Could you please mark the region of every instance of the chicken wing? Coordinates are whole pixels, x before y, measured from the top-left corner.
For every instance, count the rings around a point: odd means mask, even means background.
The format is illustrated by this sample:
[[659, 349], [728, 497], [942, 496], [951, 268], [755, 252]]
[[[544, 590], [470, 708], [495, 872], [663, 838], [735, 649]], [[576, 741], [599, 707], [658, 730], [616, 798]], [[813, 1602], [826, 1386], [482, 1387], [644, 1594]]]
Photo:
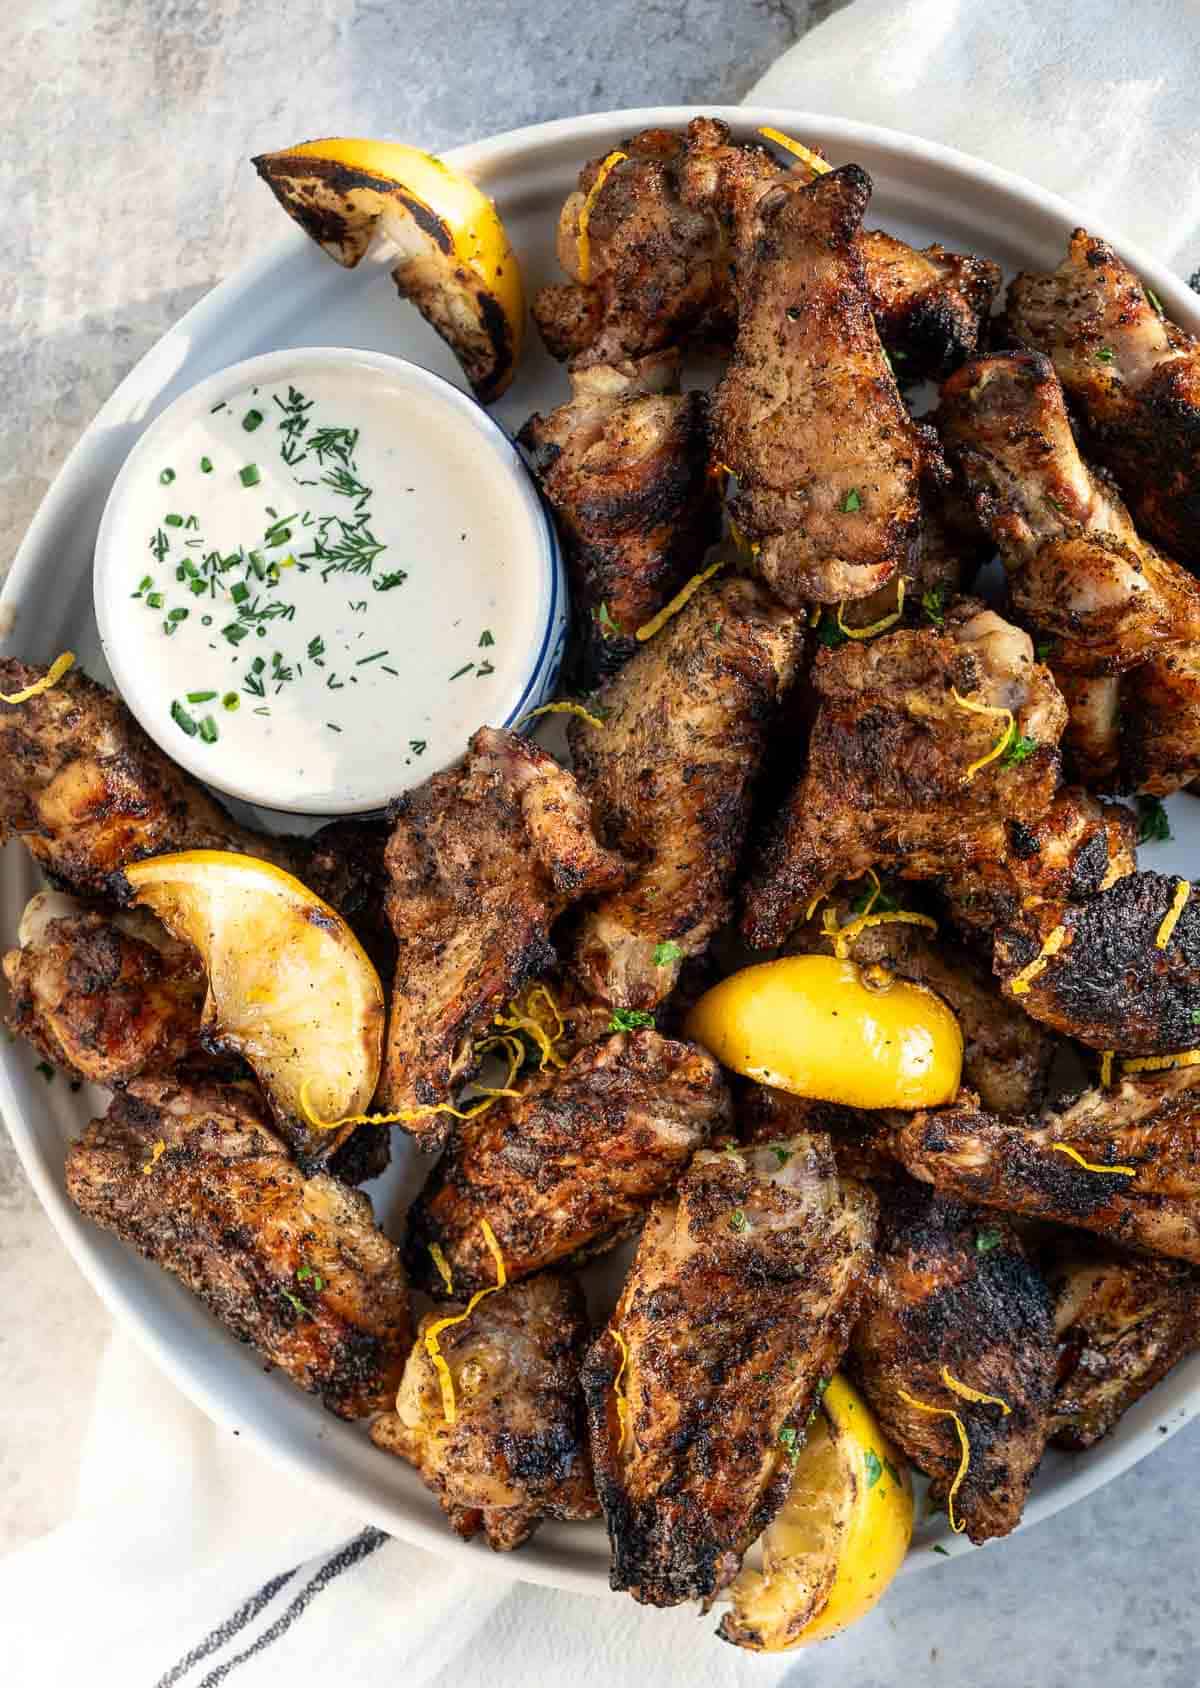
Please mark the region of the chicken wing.
[[[1046, 1445], [1055, 1377], [1056, 1356], [1050, 1294], [1006, 1220], [907, 1183], [889, 1189], [881, 1210], [878, 1260], [851, 1345], [852, 1369], [886, 1432], [932, 1481], [931, 1498], [945, 1502], [953, 1487], [950, 1520], [976, 1543], [1009, 1533], [1018, 1524]], [[963, 1452], [952, 1414], [958, 1417], [970, 1446], [966, 1472], [955, 1486]], [[952, 1386], [956, 1383], [975, 1393], [975, 1399]]]
[[459, 1535], [469, 1540], [482, 1529], [494, 1551], [518, 1548], [544, 1518], [579, 1519], [595, 1517], [599, 1509], [593, 1485], [579, 1385], [579, 1368], [588, 1333], [586, 1307], [578, 1284], [569, 1276], [547, 1273], [504, 1288], [480, 1301], [467, 1319], [436, 1332], [436, 1340], [450, 1374], [454, 1405], [453, 1423], [447, 1420], [441, 1382], [425, 1343], [432, 1327], [463, 1311], [461, 1303], [435, 1310], [422, 1320], [394, 1406], [371, 1425], [372, 1441], [415, 1466]]
[[849, 164], [807, 185], [785, 179], [757, 198], [736, 224], [739, 323], [733, 358], [713, 400], [715, 456], [739, 478], [731, 508], [739, 526], [758, 548], [755, 565], [777, 596], [793, 608], [866, 596], [885, 584], [911, 559], [920, 527], [919, 477], [941, 461], [933, 436], [913, 422], [899, 394], [874, 326], [857, 236], [872, 188], [868, 176]]
[[[102, 897], [109, 893], [113, 876], [132, 861], [161, 853], [201, 848], [232, 850], [257, 856], [295, 872], [298, 858], [295, 843], [242, 829], [206, 792], [152, 744], [117, 697], [73, 668], [53, 688], [19, 705], [0, 704], [0, 761], [5, 771], [0, 787], [0, 841], [18, 835], [46, 873], [82, 894]], [[0, 660], [0, 691], [11, 693], [35, 684], [46, 670], [5, 657]]]
[[494, 1264], [479, 1223], [486, 1218], [502, 1251], [510, 1281], [566, 1259], [602, 1251], [639, 1220], [652, 1200], [673, 1187], [694, 1151], [732, 1123], [728, 1093], [717, 1062], [694, 1045], [667, 1039], [650, 1030], [635, 1030], [586, 1046], [559, 1072], [549, 1071], [531, 1081], [519, 1099], [505, 1101], [461, 1126], [409, 1214], [405, 1258], [413, 1283], [435, 1294], [444, 1283], [429, 1247], [436, 1244], [452, 1275], [453, 1293], [468, 1294], [494, 1281]]
[[114, 1097], [106, 1118], [93, 1120], [68, 1151], [65, 1182], [70, 1198], [85, 1215], [179, 1279], [239, 1341], [248, 1342], [341, 1418], [362, 1418], [391, 1404], [412, 1338], [408, 1295], [398, 1250], [376, 1227], [368, 1198], [323, 1172], [305, 1179], [269, 1126], [254, 1090], [248, 1085], [193, 1083], [144, 1076]]
[[678, 392], [679, 354], [669, 351], [620, 365], [592, 365], [572, 372], [573, 398], [547, 416], [533, 415], [517, 437], [530, 452], [544, 492], [559, 522], [571, 578], [575, 649], [569, 663], [571, 682], [588, 691], [624, 664], [638, 648], [635, 635], [700, 567], [705, 551], [720, 535], [720, 504], [716, 480], [708, 471], [707, 401], [701, 392]]
[[792, 681], [803, 646], [803, 623], [779, 607], [755, 582], [735, 578], [698, 593], [605, 689], [603, 727], [572, 721], [570, 739], [577, 779], [594, 804], [603, 838], [639, 864], [631, 882], [587, 909], [575, 944], [572, 967], [585, 992], [621, 1008], [652, 1009], [673, 989], [683, 959], [701, 952], [729, 912], [732, 881], [747, 828], [754, 781], [779, 704]]
[[1086, 419], [1090, 451], [1116, 475], [1141, 527], [1191, 568], [1200, 566], [1197, 518], [1200, 513], [1200, 342], [1165, 317], [1156, 299], [1106, 242], [1075, 229], [1062, 265], [1050, 274], [1020, 274], [1008, 291], [1008, 326], [1018, 339], [1049, 355], [1070, 398]]
[[654, 1205], [614, 1316], [589, 1353], [582, 1373], [598, 1487], [613, 1549], [611, 1585], [645, 1603], [670, 1606], [695, 1597], [710, 1601], [736, 1574], [743, 1554], [781, 1505], [791, 1482], [788, 1449], [803, 1429], [821, 1383], [839, 1365], [865, 1285], [876, 1225], [876, 1199], [864, 1186], [838, 1180], [828, 1137], [802, 1135], [769, 1146], [697, 1152], [675, 1198]]
[[1001, 1119], [980, 1109], [967, 1093], [951, 1108], [919, 1113], [893, 1131], [892, 1148], [909, 1172], [950, 1197], [1077, 1226], [1154, 1253], [1200, 1263], [1200, 1067], [1188, 1066], [1123, 1078], [1110, 1089], [1093, 1088], [1030, 1119]]
[[[891, 865], [905, 878], [932, 878], [948, 868], [1001, 855], [1010, 823], [1033, 824], [1046, 812], [1059, 780], [1058, 741], [1065, 723], [1066, 709], [1048, 671], [1035, 661], [1028, 636], [969, 599], [947, 612], [943, 629], [899, 630], [884, 637], [817, 653], [812, 676], [819, 705], [802, 777], [778, 820], [747, 888], [743, 933], [756, 948], [781, 944], [811, 901], [875, 865]], [[992, 755], [1008, 722], [1010, 743], [1021, 743], [1023, 759]]]
[[[580, 897], [603, 893], [627, 878], [626, 863], [595, 841], [588, 801], [571, 775], [535, 745], [508, 732], [483, 727], [474, 735], [465, 761], [398, 800], [385, 861], [391, 881], [386, 903], [399, 951], [377, 1104], [387, 1113], [432, 1108], [447, 1101], [453, 1081], [471, 1065], [471, 1042], [528, 978], [554, 964], [549, 928], [561, 912]], [[405, 1123], [423, 1149], [439, 1149], [447, 1134], [444, 1114], [430, 1112]]]
[[1055, 1304], [1058, 1365], [1051, 1439], [1058, 1446], [1078, 1451], [1091, 1446], [1110, 1432], [1128, 1408], [1156, 1385], [1183, 1357], [1200, 1347], [1200, 1269], [1177, 1262], [1147, 1258], [1074, 1234], [1047, 1273]]
[[919, 251], [881, 230], [863, 230], [859, 240], [876, 328], [901, 380], [926, 378], [941, 379], [979, 350], [981, 329], [990, 312], [1001, 278], [999, 266], [988, 260], [949, 251], [937, 242]]

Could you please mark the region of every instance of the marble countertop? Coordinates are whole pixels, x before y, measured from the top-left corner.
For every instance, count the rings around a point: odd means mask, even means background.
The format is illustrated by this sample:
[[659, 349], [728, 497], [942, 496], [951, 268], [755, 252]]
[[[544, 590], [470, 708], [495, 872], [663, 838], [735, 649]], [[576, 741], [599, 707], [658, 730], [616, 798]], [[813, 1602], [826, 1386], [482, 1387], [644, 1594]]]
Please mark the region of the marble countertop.
[[[834, 9], [828, 0], [613, 0], [601, 6], [563, 9], [528, 0], [425, 0], [290, 0], [286, 8], [209, 0], [9, 0], [0, 17], [0, 60], [6, 67], [6, 261], [0, 275], [0, 568], [6, 565], [64, 456], [112, 388], [171, 322], [260, 243], [262, 203], [243, 160], [307, 132], [392, 132], [435, 148], [548, 117], [663, 101], [735, 101], [789, 43]], [[1200, 1423], [1100, 1492], [1021, 1537], [903, 1580], [871, 1618], [830, 1648], [798, 1660], [791, 1681], [832, 1663], [860, 1688], [910, 1682], [990, 1688], [1054, 1688], [1111, 1678], [1130, 1688], [1194, 1688], [1200, 1659], [1200, 1559], [1193, 1536]], [[69, 1514], [96, 1363], [107, 1336], [107, 1315], [53, 1234], [0, 1130], [0, 1554], [45, 1533]], [[488, 1664], [492, 1681], [519, 1681], [521, 1625], [555, 1594], [521, 1587], [501, 1611]], [[612, 1607], [579, 1600], [579, 1624], [615, 1657]]]

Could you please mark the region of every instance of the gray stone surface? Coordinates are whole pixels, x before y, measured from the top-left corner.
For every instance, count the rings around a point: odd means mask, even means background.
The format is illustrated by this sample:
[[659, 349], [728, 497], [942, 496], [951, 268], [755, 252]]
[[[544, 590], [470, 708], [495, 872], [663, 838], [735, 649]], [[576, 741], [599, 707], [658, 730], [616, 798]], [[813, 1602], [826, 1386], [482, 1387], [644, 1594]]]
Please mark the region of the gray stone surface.
[[[8, 0], [0, 9], [0, 61], [5, 67], [5, 139], [0, 168], [6, 214], [0, 280], [0, 569], [7, 561], [67, 451], [118, 380], [176, 317], [260, 243], [263, 206], [244, 164], [250, 153], [312, 130], [391, 133], [435, 147], [572, 112], [674, 100], [735, 100], [790, 41], [831, 9], [826, 0], [605, 0], [576, 8], [516, 0], [429, 0], [425, 5], [356, 0]], [[1072, 1688], [1079, 1682], [1119, 1682], [1126, 1688], [1193, 1688], [1200, 1659], [1200, 1557], [1195, 1546], [1200, 1425], [1096, 1495], [1025, 1536], [903, 1581], [876, 1614], [838, 1643], [798, 1659], [788, 1681], [807, 1682], [832, 1669], [860, 1688], [923, 1682], [930, 1688]], [[70, 1510], [75, 1454], [107, 1319], [45, 1221], [6, 1142], [0, 1144], [0, 1551], [44, 1532]], [[517, 1588], [490, 1637], [489, 1681], [523, 1681], [521, 1635], [530, 1620], [583, 1627], [598, 1665], [620, 1680], [662, 1623], [694, 1635], [682, 1613], [660, 1616]], [[713, 1680], [728, 1680], [729, 1652], [713, 1644]]]

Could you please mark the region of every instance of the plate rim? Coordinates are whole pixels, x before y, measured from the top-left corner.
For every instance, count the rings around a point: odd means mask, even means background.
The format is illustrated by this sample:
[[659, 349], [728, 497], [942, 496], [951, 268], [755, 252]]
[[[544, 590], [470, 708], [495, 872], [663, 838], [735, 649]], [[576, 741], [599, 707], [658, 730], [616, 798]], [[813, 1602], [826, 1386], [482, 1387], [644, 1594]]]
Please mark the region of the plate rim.
[[[986, 189], [1069, 228], [1087, 225], [1151, 283], [1173, 318], [1200, 335], [1200, 300], [1180, 277], [1124, 234], [1028, 178], [965, 151], [895, 129], [786, 106], [695, 103], [618, 109], [530, 124], [446, 150], [439, 155], [469, 175], [487, 176], [560, 144], [576, 148], [649, 127], [681, 127], [696, 115], [717, 117], [739, 131], [765, 124], [815, 134], [832, 152], [850, 156], [859, 145], [890, 154], [899, 174], [921, 164], [954, 177], [966, 190]], [[6, 1052], [0, 1058], [0, 1108], [25, 1171], [57, 1235], [115, 1321], [198, 1409], [225, 1430], [237, 1429], [255, 1450], [345, 1508], [356, 1506], [378, 1527], [444, 1558], [460, 1560], [466, 1554], [519, 1580], [614, 1599], [596, 1569], [562, 1562], [562, 1554], [536, 1541], [499, 1562], [481, 1541], [463, 1543], [438, 1523], [400, 1514], [347, 1475], [331, 1473], [317, 1450], [289, 1448], [257, 1425], [240, 1418], [188, 1363], [180, 1344], [158, 1333], [103, 1264], [98, 1231], [93, 1242], [83, 1221], [54, 1182], [17, 1097], [14, 1065]], [[106, 426], [125, 416], [130, 400], [146, 377], [148, 363], [173, 336], [194, 335], [221, 321], [232, 302], [255, 290], [273, 270], [310, 246], [298, 229], [286, 229], [211, 289], [146, 350], [94, 416], [66, 457], [42, 499], [0, 586], [0, 607], [27, 600], [42, 558], [44, 539], [92, 472]], [[1033, 1501], [1019, 1529], [1024, 1530], [1066, 1508], [1136, 1464], [1200, 1412], [1200, 1386], [1193, 1386], [1183, 1399], [1150, 1416], [1169, 1421], [1159, 1430], [1152, 1424], [1076, 1459], [1075, 1470], [1057, 1473], [1052, 1489]], [[904, 1561], [904, 1573], [932, 1566], [937, 1556], [915, 1551]], [[969, 1550], [947, 1542], [950, 1557]]]

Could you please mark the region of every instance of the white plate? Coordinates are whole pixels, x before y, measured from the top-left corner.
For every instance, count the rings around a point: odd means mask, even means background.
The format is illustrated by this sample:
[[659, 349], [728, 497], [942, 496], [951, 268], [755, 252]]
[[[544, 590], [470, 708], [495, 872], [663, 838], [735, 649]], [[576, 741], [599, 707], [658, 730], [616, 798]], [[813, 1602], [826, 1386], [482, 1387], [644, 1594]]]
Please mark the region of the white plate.
[[[0, 597], [0, 646], [31, 660], [45, 660], [69, 645], [89, 671], [105, 679], [91, 606], [91, 552], [105, 499], [123, 459], [146, 425], [179, 392], [222, 366], [266, 351], [321, 342], [405, 355], [463, 385], [450, 355], [377, 267], [344, 273], [284, 221], [264, 189], [261, 205], [264, 230], [281, 238], [189, 312], [124, 380], [73, 451], [33, 522]], [[320, 1484], [377, 1526], [447, 1556], [488, 1555], [486, 1545], [459, 1543], [413, 1472], [374, 1449], [360, 1429], [340, 1423], [227, 1336], [175, 1282], [84, 1221], [67, 1201], [63, 1183], [64, 1147], [105, 1098], [45, 1083], [25, 1046], [0, 1045], [0, 1106], [34, 1186], [67, 1247], [111, 1310], [197, 1405], [303, 1479]], [[935, 239], [992, 257], [1011, 269], [1056, 265], [1078, 216], [1065, 202], [1012, 175], [945, 148], [874, 127], [777, 109], [707, 108], [745, 136], [764, 123], [825, 146], [834, 162], [857, 160], [872, 174], [876, 191], [869, 219], [921, 244]], [[582, 164], [645, 126], [682, 126], [695, 108], [655, 108], [555, 122], [518, 131], [445, 155], [494, 195], [523, 262], [529, 290], [559, 277], [553, 251], [557, 213]], [[1125, 1416], [1114, 1435], [1084, 1456], [1049, 1455], [1026, 1513], [1026, 1524], [1048, 1516], [1130, 1466], [1200, 1409], [1200, 1355], [1195, 1355]], [[607, 1592], [607, 1542], [600, 1526], [547, 1525], [505, 1567], [532, 1581], [594, 1593]], [[533, 337], [519, 377], [493, 414], [512, 432], [534, 408], [547, 408], [564, 397], [567, 382]], [[1094, 223], [1156, 290], [1171, 318], [1200, 333], [1200, 302], [1177, 277]], [[12, 843], [0, 856], [0, 935], [10, 941], [36, 878], [23, 847]], [[1200, 834], [1195, 799], [1180, 796], [1171, 805], [1176, 841], [1147, 852], [1147, 866], [1183, 870]], [[384, 1223], [392, 1227], [422, 1172], [397, 1136], [397, 1164], [374, 1195]], [[937, 1564], [937, 1556], [919, 1549], [941, 1541], [951, 1554], [968, 1550], [938, 1519], [921, 1526], [907, 1569]]]

